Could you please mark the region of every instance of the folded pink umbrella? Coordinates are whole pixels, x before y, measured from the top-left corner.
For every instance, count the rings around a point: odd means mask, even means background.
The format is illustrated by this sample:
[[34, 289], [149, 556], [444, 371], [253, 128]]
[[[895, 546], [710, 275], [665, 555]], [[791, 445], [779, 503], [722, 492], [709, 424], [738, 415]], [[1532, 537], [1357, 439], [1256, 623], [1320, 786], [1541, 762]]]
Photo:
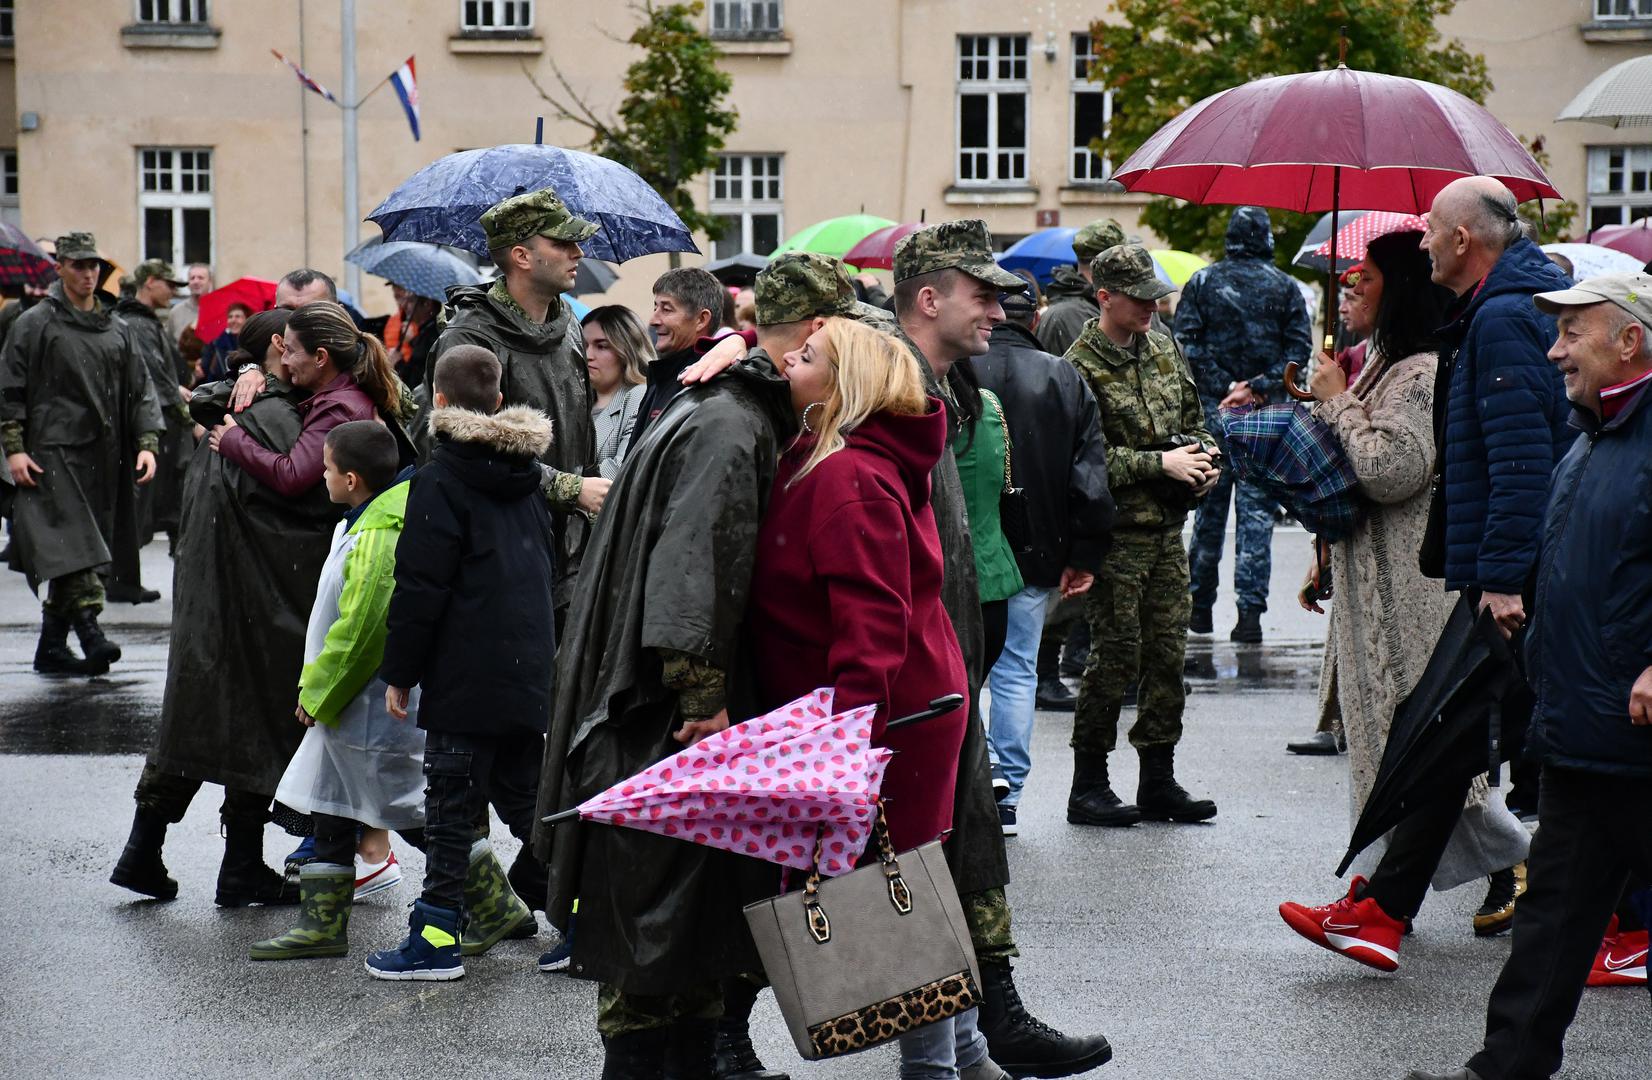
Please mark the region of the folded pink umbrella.
[[[1339, 259], [1351, 259], [1357, 262], [1363, 261], [1369, 244], [1379, 237], [1393, 233], [1408, 231], [1426, 231], [1426, 221], [1421, 215], [1382, 211], [1376, 211], [1361, 215], [1342, 227], [1336, 234], [1334, 240]], [[1316, 248], [1314, 254], [1328, 257], [1332, 249], [1332, 239], [1328, 239]]]
[[832, 691], [823, 688], [771, 712], [714, 734], [587, 800], [570, 811], [545, 819], [552, 822], [577, 815], [582, 820], [644, 830], [806, 871], [814, 867], [817, 841], [821, 874], [836, 877], [854, 868], [869, 841], [877, 813], [877, 797], [892, 750], [871, 746], [873, 705], [834, 715]]

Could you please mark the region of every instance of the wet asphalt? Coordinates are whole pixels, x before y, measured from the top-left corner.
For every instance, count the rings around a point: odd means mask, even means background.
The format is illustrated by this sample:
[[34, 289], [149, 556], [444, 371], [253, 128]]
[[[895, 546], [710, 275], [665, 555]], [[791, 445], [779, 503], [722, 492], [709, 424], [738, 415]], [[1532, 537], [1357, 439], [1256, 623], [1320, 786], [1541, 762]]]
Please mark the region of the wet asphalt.
[[[218, 857], [217, 792], [208, 786], [167, 842], [167, 862], [183, 890], [171, 903], [143, 901], [106, 882], [129, 826], [132, 788], [161, 710], [170, 604], [112, 608], [103, 621], [126, 655], [108, 676], [91, 680], [43, 680], [30, 670], [39, 609], [18, 575], [0, 572], [0, 1077], [595, 1078], [601, 1063], [592, 986], [535, 969], [544, 940], [501, 943], [454, 984], [385, 984], [368, 979], [360, 965], [367, 952], [399, 940], [422, 859], [398, 846], [409, 881], [355, 908], [348, 959], [252, 964], [245, 947], [288, 926], [291, 909], [220, 911], [210, 902]], [[1106, 1032], [1117, 1059], [1091, 1075], [1146, 1080], [1398, 1080], [1410, 1066], [1455, 1067], [1479, 1044], [1486, 995], [1508, 950], [1508, 939], [1475, 940], [1468, 922], [1483, 893], [1472, 885], [1429, 898], [1394, 975], [1381, 975], [1315, 948], [1285, 929], [1274, 910], [1283, 898], [1321, 902], [1344, 890], [1332, 876], [1349, 830], [1345, 761], [1287, 756], [1282, 745], [1313, 726], [1324, 623], [1293, 605], [1308, 542], [1296, 529], [1275, 537], [1275, 584], [1262, 648], [1237, 648], [1225, 640], [1234, 615], [1228, 593], [1217, 607], [1217, 637], [1191, 640], [1187, 671], [1192, 686], [1178, 771], [1187, 787], [1221, 804], [1214, 824], [1091, 831], [1065, 823], [1071, 715], [1040, 714], [1019, 836], [1010, 840], [1019, 986], [1032, 1011], [1058, 1027]], [[1588, 990], [1568, 1041], [1568, 1080], [1642, 1080], [1652, 1076], [1652, 1027], [1643, 990]], [[893, 1077], [896, 1059], [888, 1049], [830, 1063], [800, 1063], [768, 994], [755, 1013], [755, 1040], [764, 1059], [800, 1078]], [[170, 596], [171, 564], [161, 543], [145, 550], [145, 580]], [[1134, 791], [1134, 762], [1128, 753], [1114, 757], [1122, 793]], [[270, 826], [265, 851], [275, 864], [293, 842]], [[508, 862], [515, 843], [495, 840]]]

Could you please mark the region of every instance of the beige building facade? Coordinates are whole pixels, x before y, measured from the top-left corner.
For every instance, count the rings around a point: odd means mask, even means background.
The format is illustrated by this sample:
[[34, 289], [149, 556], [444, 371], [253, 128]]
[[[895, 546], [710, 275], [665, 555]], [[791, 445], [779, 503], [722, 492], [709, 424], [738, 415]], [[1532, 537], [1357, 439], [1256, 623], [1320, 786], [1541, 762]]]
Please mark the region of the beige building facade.
[[[720, 168], [700, 184], [704, 203], [729, 226], [707, 257], [744, 250], [760, 253], [814, 220], [863, 211], [901, 222], [979, 215], [1004, 242], [1043, 227], [1113, 216], [1134, 230], [1144, 199], [1103, 189], [1108, 166], [1085, 147], [1107, 121], [1113, 102], [1085, 79], [1088, 23], [1108, 10], [1095, 0], [707, 0], [706, 25], [720, 43], [740, 120]], [[277, 49], [337, 94], [341, 89], [340, 0], [0, 0], [0, 215], [39, 237], [90, 228], [107, 254], [127, 267], [147, 256], [213, 263], [220, 281], [310, 265], [341, 276], [348, 247], [342, 201], [342, 111], [304, 88], [270, 52]], [[560, 94], [556, 70], [593, 110], [610, 115], [621, 97], [620, 77], [636, 50], [623, 43], [636, 18], [629, 4], [544, 0], [355, 0], [359, 106], [359, 219], [416, 169], [453, 150], [532, 140], [536, 116], [545, 116], [545, 141], [578, 147], [590, 136], [541, 97], [534, 83]], [[1645, 51], [1652, 33], [1652, 0], [1464, 0], [1441, 28], [1487, 56], [1495, 86], [1490, 106], [1515, 132], [1545, 137], [1555, 183], [1597, 223], [1652, 213], [1652, 131], [1554, 123], [1553, 116], [1572, 94], [1610, 64]], [[415, 55], [424, 135], [415, 143], [394, 92], [379, 81]], [[643, 308], [664, 256], [626, 263], [607, 299]], [[360, 301], [370, 313], [388, 310], [387, 290], [367, 276]], [[363, 222], [357, 239], [377, 234]]]

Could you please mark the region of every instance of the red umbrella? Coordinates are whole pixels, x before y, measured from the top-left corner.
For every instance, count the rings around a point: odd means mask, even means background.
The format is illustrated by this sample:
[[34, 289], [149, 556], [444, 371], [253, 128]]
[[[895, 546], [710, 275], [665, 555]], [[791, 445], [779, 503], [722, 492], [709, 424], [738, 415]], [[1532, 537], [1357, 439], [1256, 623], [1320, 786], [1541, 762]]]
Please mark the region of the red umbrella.
[[1652, 219], [1644, 218], [1630, 225], [1605, 226], [1590, 232], [1588, 242], [1629, 254], [1645, 263], [1652, 262]]
[[197, 336], [204, 342], [211, 342], [226, 330], [226, 316], [229, 307], [235, 304], [245, 305], [254, 313], [273, 309], [277, 282], [253, 278], [240, 278], [205, 294], [200, 298], [196, 328]]
[[1328, 257], [1334, 243], [1340, 259], [1351, 259], [1357, 262], [1363, 261], [1369, 244], [1380, 236], [1406, 231], [1425, 231], [1426, 220], [1417, 214], [1388, 212], [1371, 212], [1362, 215], [1341, 228], [1333, 238], [1329, 238], [1315, 249], [1314, 254]]
[[[1167, 195], [1202, 204], [1251, 204], [1303, 212], [1331, 211], [1334, 215], [1342, 208], [1425, 212], [1441, 188], [1461, 176], [1482, 175], [1499, 179], [1521, 200], [1560, 196], [1520, 141], [1485, 109], [1450, 88], [1385, 74], [1351, 70], [1340, 64], [1336, 69], [1263, 79], [1223, 91], [1192, 106], [1151, 136], [1113, 176], [1128, 190]], [[1327, 287], [1327, 328], [1335, 322], [1336, 282]], [[1288, 371], [1286, 384], [1297, 397], [1309, 396], [1295, 388]]]
[[877, 229], [862, 239], [845, 254], [842, 261], [848, 265], [863, 269], [892, 269], [894, 249], [899, 240], [923, 227], [922, 223], [902, 223]]

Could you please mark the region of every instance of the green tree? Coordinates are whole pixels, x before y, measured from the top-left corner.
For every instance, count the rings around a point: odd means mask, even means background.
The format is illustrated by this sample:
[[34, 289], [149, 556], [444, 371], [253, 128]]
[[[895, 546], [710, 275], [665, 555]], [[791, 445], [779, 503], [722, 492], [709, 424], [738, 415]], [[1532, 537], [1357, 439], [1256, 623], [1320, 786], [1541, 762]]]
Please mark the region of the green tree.
[[644, 50], [644, 55], [627, 68], [623, 85], [626, 92], [614, 119], [604, 119], [581, 99], [552, 60], [550, 65], [567, 101], [548, 92], [524, 62], [522, 69], [539, 93], [564, 118], [582, 125], [591, 131], [590, 150], [633, 169], [668, 202], [690, 229], [718, 236], [720, 222], [697, 208], [691, 185], [698, 176], [716, 166], [719, 152], [738, 123], [737, 111], [724, 106], [733, 79], [717, 66], [717, 47], [701, 29], [704, 4], [698, 0], [660, 4], [647, 0], [635, 9], [643, 21], [625, 41]]
[[[1537, 243], [1544, 244], [1571, 239], [1571, 227], [1580, 207], [1571, 199], [1558, 202], [1545, 201], [1541, 203], [1534, 201], [1521, 204], [1518, 210], [1522, 220], [1530, 224], [1537, 234]], [[1522, 144], [1527, 146], [1539, 166], [1547, 172], [1550, 162], [1550, 156], [1546, 150], [1543, 136], [1539, 135], [1529, 140], [1525, 136], [1520, 136]]]
[[[1122, 22], [1097, 21], [1091, 30], [1097, 57], [1090, 78], [1114, 91], [1117, 105], [1109, 133], [1092, 145], [1115, 162], [1122, 162], [1161, 126], [1198, 101], [1223, 90], [1262, 78], [1328, 68], [1337, 64], [1341, 28], [1346, 26], [1349, 43], [1346, 64], [1351, 68], [1387, 73], [1446, 85], [1480, 102], [1491, 88], [1483, 58], [1454, 41], [1443, 41], [1435, 22], [1454, 8], [1458, 0], [1111, 0]], [[1220, 255], [1231, 207], [1186, 205], [1161, 197], [1147, 206], [1141, 221], [1175, 248]], [[1288, 262], [1317, 217], [1271, 210], [1280, 264]]]

